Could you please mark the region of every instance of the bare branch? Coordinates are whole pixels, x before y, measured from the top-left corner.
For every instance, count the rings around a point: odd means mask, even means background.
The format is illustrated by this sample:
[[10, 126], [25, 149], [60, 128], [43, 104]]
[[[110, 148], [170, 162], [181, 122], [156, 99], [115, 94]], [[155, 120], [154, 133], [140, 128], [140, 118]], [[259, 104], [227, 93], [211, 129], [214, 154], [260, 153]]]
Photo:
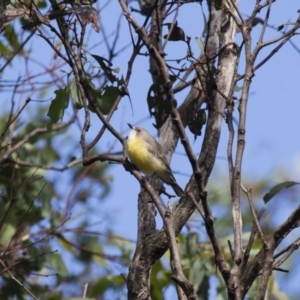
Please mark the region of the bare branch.
[[292, 243], [284, 249], [283, 250], [279, 252], [274, 255], [274, 259], [275, 259], [280, 256], [283, 255], [283, 257], [279, 259], [279, 260], [274, 263], [273, 268], [274, 269], [276, 269], [281, 265], [290, 257], [293, 252], [299, 249], [300, 241], [300, 237], [297, 239]]
[[[247, 266], [250, 255], [250, 252], [256, 237], [257, 232], [257, 228], [255, 223], [253, 219], [253, 224], [251, 234], [249, 238], [248, 243], [246, 249], [244, 253], [242, 269], [242, 273], [244, 273]], [[263, 214], [264, 214], [265, 210], [263, 207], [259, 213], [257, 217], [258, 221], [259, 221]]]
[[173, 226], [173, 210], [171, 202], [169, 200], [168, 205], [169, 210], [165, 214], [164, 219], [164, 223], [169, 242], [170, 254], [171, 252], [170, 261], [171, 268], [173, 274], [171, 278], [179, 285], [184, 292], [188, 300], [197, 300], [198, 298], [194, 291], [192, 284], [188, 281], [183, 272], [182, 267], [180, 261], [180, 257], [177, 245], [177, 243]]
[[251, 192], [252, 194], [252, 188], [245, 189], [242, 185], [241, 187], [243, 191], [244, 191], [247, 196], [249, 203], [253, 219], [254, 223], [256, 227], [257, 232], [259, 233], [260, 239], [261, 239], [264, 246], [265, 248], [267, 243], [266, 241], [259, 223], [258, 217], [256, 214], [253, 204], [252, 197]]

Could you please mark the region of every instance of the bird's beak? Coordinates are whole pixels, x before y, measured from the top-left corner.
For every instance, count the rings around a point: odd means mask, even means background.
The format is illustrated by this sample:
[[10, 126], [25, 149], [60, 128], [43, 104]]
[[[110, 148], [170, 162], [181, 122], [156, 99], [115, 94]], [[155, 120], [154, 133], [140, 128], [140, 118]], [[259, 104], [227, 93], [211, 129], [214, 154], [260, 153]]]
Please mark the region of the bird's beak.
[[135, 127], [133, 126], [129, 123], [127, 123], [130, 128], [133, 129]]

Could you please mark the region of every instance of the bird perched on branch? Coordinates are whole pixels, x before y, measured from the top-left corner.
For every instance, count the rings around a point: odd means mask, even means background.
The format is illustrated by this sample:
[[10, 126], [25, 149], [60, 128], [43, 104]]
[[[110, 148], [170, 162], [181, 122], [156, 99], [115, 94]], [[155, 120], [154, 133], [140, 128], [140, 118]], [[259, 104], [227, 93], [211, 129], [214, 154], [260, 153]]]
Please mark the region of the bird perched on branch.
[[128, 137], [128, 154], [131, 161], [136, 167], [140, 171], [146, 175], [155, 175], [159, 177], [162, 181], [172, 186], [173, 189], [178, 197], [184, 196], [184, 192], [181, 188], [177, 183], [172, 173], [171, 169], [167, 160], [163, 152], [161, 145], [150, 135], [148, 131], [143, 128], [139, 127], [132, 126], [131, 124], [127, 124], [131, 129], [130, 133]]

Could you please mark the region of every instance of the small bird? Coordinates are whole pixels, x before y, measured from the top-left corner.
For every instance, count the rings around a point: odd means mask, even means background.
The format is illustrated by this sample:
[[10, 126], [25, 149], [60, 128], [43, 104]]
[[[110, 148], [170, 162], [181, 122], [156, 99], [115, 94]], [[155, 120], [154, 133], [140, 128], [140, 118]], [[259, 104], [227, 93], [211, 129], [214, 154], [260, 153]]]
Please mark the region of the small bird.
[[161, 180], [170, 185], [171, 185], [176, 195], [180, 197], [185, 195], [183, 190], [181, 188], [177, 183], [172, 173], [171, 169], [167, 160], [164, 154], [161, 146], [144, 128], [132, 126], [129, 122], [128, 125], [131, 129], [130, 133], [128, 137], [128, 154], [131, 161], [137, 168], [140, 171], [146, 175], [157, 175]]

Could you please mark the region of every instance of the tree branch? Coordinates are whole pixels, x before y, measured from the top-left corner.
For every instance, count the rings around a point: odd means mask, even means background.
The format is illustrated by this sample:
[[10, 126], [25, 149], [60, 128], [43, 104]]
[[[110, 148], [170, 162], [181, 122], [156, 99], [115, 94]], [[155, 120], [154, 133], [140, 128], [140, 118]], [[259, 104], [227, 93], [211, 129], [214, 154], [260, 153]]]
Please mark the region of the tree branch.
[[173, 274], [171, 278], [179, 285], [184, 292], [188, 300], [198, 300], [198, 298], [194, 291], [192, 284], [188, 281], [183, 272], [182, 267], [180, 261], [180, 257], [177, 245], [177, 243], [173, 227], [173, 208], [171, 203], [169, 200], [168, 205], [169, 210], [165, 212], [164, 221], [165, 228], [169, 242], [170, 254], [171, 252], [170, 259], [170, 263]]

